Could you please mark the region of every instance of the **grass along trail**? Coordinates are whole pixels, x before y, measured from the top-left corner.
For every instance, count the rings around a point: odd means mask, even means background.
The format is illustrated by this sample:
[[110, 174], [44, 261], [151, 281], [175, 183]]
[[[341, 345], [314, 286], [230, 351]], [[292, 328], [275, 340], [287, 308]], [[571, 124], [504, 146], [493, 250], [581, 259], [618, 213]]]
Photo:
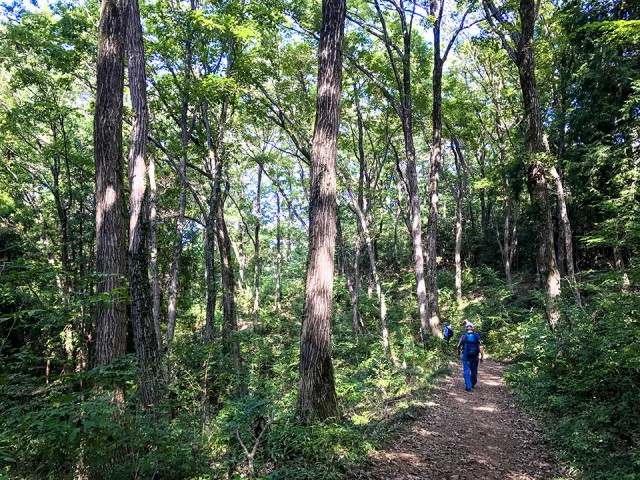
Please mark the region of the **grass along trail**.
[[449, 480], [493, 479], [498, 480], [549, 480], [561, 478], [552, 452], [541, 438], [534, 422], [516, 402], [515, 398], [508, 392], [503, 379], [504, 366], [489, 360], [479, 365], [477, 386], [470, 392], [465, 392], [461, 361], [457, 360], [452, 366], [452, 371], [438, 386], [432, 396], [424, 415], [409, 424], [402, 435], [392, 440], [385, 450], [372, 453], [372, 464], [367, 472], [359, 472], [356, 478], [408, 480], [420, 479]]

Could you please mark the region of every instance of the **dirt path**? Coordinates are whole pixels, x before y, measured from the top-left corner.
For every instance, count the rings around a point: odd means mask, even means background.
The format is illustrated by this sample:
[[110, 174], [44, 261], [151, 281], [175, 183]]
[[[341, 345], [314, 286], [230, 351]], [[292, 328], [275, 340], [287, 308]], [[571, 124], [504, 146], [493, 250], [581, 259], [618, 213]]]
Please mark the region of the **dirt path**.
[[478, 385], [470, 392], [465, 392], [461, 364], [458, 360], [453, 372], [442, 381], [434, 393], [425, 416], [417, 419], [409, 425], [404, 434], [389, 445], [386, 450], [372, 454], [373, 466], [367, 473], [358, 478], [408, 480], [420, 479], [435, 480], [463, 480], [480, 479], [503, 480], [552, 480], [558, 473], [553, 457], [537, 433], [535, 424], [516, 403], [515, 399], [508, 393], [502, 377], [504, 367], [488, 360], [479, 366]]

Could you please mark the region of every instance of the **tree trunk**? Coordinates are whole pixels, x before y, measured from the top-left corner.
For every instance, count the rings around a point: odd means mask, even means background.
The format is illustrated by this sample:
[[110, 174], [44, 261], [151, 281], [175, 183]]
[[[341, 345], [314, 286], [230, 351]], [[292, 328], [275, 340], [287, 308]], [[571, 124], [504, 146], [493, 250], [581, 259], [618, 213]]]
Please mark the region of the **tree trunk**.
[[554, 245], [552, 217], [549, 202], [548, 188], [544, 168], [544, 158], [550, 155], [543, 134], [542, 114], [536, 84], [533, 43], [537, 10], [535, 0], [520, 0], [520, 15], [522, 32], [517, 53], [517, 62], [524, 105], [526, 125], [525, 147], [529, 155], [527, 175], [527, 183], [532, 205], [537, 241], [537, 262], [541, 277], [544, 281], [547, 300], [547, 319], [550, 326], [554, 330], [559, 318], [557, 302], [561, 292], [559, 271], [557, 265]]
[[223, 311], [223, 325], [222, 332], [223, 348], [225, 355], [231, 357], [235, 376], [235, 383], [236, 394], [240, 397], [244, 395], [244, 387], [242, 377], [242, 361], [239, 341], [237, 336], [238, 328], [235, 292], [236, 283], [231, 261], [232, 255], [231, 243], [224, 216], [224, 199], [222, 195], [222, 188], [218, 188], [218, 198], [216, 202], [217, 215], [216, 220], [217, 228], [216, 228], [218, 247], [220, 255], [221, 265]]
[[458, 139], [454, 132], [452, 127], [448, 127], [451, 132], [451, 143], [456, 170], [457, 188], [452, 192], [456, 202], [455, 209], [456, 224], [455, 231], [456, 238], [455, 249], [455, 279], [456, 299], [458, 306], [462, 306], [462, 262], [461, 258], [463, 227], [463, 201], [464, 197], [468, 192], [467, 168], [462, 148]]
[[94, 155], [96, 170], [96, 293], [101, 299], [96, 306], [96, 325], [95, 366], [104, 365], [125, 354], [127, 328], [126, 307], [122, 295], [126, 270], [126, 248], [124, 220], [124, 193], [122, 143], [122, 123], [124, 80], [124, 42], [126, 33], [127, 5], [126, 0], [104, 0], [101, 5], [100, 20], [98, 32], [97, 87], [94, 118]]
[[459, 307], [462, 303], [462, 263], [461, 259], [462, 239], [463, 230], [462, 221], [462, 193], [460, 192], [456, 197], [455, 218], [456, 216], [456, 230], [455, 253], [455, 280], [456, 300]]
[[162, 336], [160, 324], [160, 298], [159, 279], [157, 261], [157, 189], [155, 173], [155, 160], [152, 155], [149, 159], [148, 176], [149, 176], [150, 194], [149, 198], [150, 204], [150, 255], [151, 271], [152, 293], [152, 311], [153, 323], [159, 348], [162, 348]]
[[153, 320], [151, 289], [149, 282], [149, 253], [148, 249], [149, 225], [146, 185], [146, 165], [148, 118], [144, 48], [138, 0], [129, 0], [129, 15], [127, 33], [127, 46], [129, 77], [132, 112], [131, 144], [129, 154], [130, 207], [128, 265], [131, 314], [139, 372], [138, 396], [142, 406], [151, 414], [164, 392], [160, 349]]
[[281, 239], [281, 205], [279, 192], [276, 192], [276, 209], [277, 207], [276, 216], [276, 275], [275, 282], [274, 305], [274, 311], [277, 315], [280, 311], [281, 297], [281, 268], [282, 262]]
[[429, 290], [428, 297], [428, 309], [429, 323], [432, 334], [442, 338], [442, 332], [440, 326], [440, 317], [438, 299], [437, 272], [437, 232], [438, 210], [439, 174], [441, 166], [442, 146], [442, 87], [443, 65], [449, 52], [447, 48], [444, 55], [441, 54], [441, 29], [444, 6], [444, 0], [431, 0], [431, 14], [434, 19], [433, 32], [434, 38], [433, 45], [434, 49], [433, 86], [433, 98], [432, 119], [433, 131], [431, 151], [429, 194], [429, 212], [427, 242], [427, 273]]
[[420, 323], [423, 333], [430, 329], [428, 313], [427, 294], [424, 273], [424, 255], [422, 241], [422, 225], [420, 207], [420, 200], [413, 133], [413, 118], [411, 86], [410, 48], [411, 40], [405, 17], [401, 14], [401, 20], [403, 35], [403, 76], [401, 86], [402, 94], [401, 121], [405, 146], [405, 153], [407, 161], [406, 172], [407, 186], [411, 215], [410, 219], [413, 255]]
[[[501, 149], [498, 157], [500, 170], [502, 180], [504, 217], [502, 242], [496, 226], [497, 239], [501, 254], [506, 280], [511, 289], [512, 281], [512, 277], [511, 264], [513, 256], [513, 250], [512, 243], [516, 239], [511, 237], [511, 203], [509, 182], [506, 174], [504, 162], [505, 152]], [[515, 221], [514, 226], [515, 229]]]
[[429, 193], [429, 212], [427, 238], [427, 273], [428, 295], [428, 310], [429, 326], [432, 334], [442, 338], [439, 312], [437, 278], [437, 241], [438, 199], [439, 175], [441, 159], [442, 129], [441, 107], [442, 99], [442, 61], [440, 57], [440, 36], [439, 21], [434, 28], [434, 61], [433, 84], [433, 108], [432, 112], [433, 134], [431, 150]]
[[262, 165], [258, 163], [258, 174], [255, 212], [256, 210], [256, 222], [254, 234], [254, 290], [253, 317], [254, 315], [253, 325], [255, 329], [259, 323], [259, 300], [260, 278], [260, 236], [259, 238], [261, 219], [261, 203], [260, 199], [261, 195]]
[[[175, 332], [177, 313], [177, 300], [179, 289], [180, 261], [182, 255], [183, 237], [187, 197], [186, 196], [186, 172], [187, 150], [190, 134], [188, 122], [189, 106], [189, 94], [191, 75], [191, 41], [187, 40], [185, 44], [184, 83], [182, 90], [181, 121], [181, 155], [179, 165], [180, 187], [178, 216], [176, 222], [176, 237], [173, 255], [167, 312], [166, 351], [170, 352]], [[192, 2], [191, 9], [196, 8]]]
[[572, 231], [568, 214], [564, 190], [561, 177], [556, 168], [552, 166], [550, 171], [551, 175], [555, 182], [558, 206], [558, 216], [559, 226], [562, 233], [560, 237], [564, 242], [563, 248], [564, 252], [564, 260], [566, 268], [566, 274], [570, 287], [573, 291], [575, 300], [578, 306], [582, 305], [580, 294], [576, 283], [574, 263], [574, 258], [572, 240]]
[[[352, 310], [352, 331], [355, 337], [362, 332], [362, 324], [359, 311], [359, 292], [356, 288], [357, 280], [356, 274], [348, 259], [345, 243], [342, 232], [340, 217], [338, 214], [337, 219], [337, 239], [340, 251], [340, 256], [342, 267], [342, 273], [344, 274], [350, 299], [350, 303]], [[357, 265], [357, 258], [359, 254], [359, 247], [360, 241], [357, 235], [354, 256], [356, 256], [356, 260], [353, 264]]]
[[215, 272], [215, 247], [217, 240], [216, 220], [217, 216], [217, 203], [219, 199], [219, 193], [221, 177], [219, 173], [220, 165], [224, 147], [223, 140], [223, 133], [227, 118], [227, 100], [224, 99], [221, 106], [221, 114], [219, 120], [217, 141], [214, 140], [209, 119], [209, 109], [208, 102], [204, 99], [202, 107], [202, 116], [205, 127], [208, 154], [206, 168], [210, 176], [210, 187], [205, 227], [206, 250], [205, 259], [207, 290], [207, 299], [205, 333], [205, 339], [210, 342], [214, 336], [217, 287]]
[[331, 327], [334, 260], [336, 229], [336, 164], [342, 84], [342, 55], [346, 9], [346, 0], [322, 0], [322, 19], [318, 55], [318, 76], [316, 118], [312, 144], [311, 185], [309, 212], [309, 250], [304, 313], [301, 336], [300, 357], [300, 379], [297, 406], [298, 416], [304, 424], [317, 420], [339, 419], [340, 414], [336, 392], [331, 352]]
[[207, 291], [206, 306], [205, 335], [205, 341], [209, 342], [213, 340], [215, 327], [215, 315], [217, 288], [215, 272], [216, 219], [214, 205], [210, 205], [210, 210], [207, 216], [205, 228], [205, 245], [206, 249], [205, 256], [206, 280], [206, 293]]

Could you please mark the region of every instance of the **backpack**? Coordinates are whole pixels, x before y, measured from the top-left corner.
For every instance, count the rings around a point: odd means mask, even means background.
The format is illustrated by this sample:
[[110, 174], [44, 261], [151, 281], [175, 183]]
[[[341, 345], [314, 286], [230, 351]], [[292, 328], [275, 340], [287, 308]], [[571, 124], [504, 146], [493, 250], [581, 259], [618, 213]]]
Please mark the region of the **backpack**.
[[464, 348], [463, 353], [466, 355], [471, 357], [479, 355], [480, 337], [478, 332], [474, 332], [472, 333], [465, 333], [464, 340]]
[[449, 326], [445, 326], [443, 330], [443, 332], [444, 338], [448, 340], [448, 339], [452, 337], [454, 333], [452, 328]]

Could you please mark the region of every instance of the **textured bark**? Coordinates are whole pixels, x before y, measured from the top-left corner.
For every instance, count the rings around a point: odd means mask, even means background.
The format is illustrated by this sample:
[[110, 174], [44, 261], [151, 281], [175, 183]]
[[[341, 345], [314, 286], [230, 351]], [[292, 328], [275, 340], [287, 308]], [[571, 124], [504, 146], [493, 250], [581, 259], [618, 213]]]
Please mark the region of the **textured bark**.
[[456, 203], [455, 210], [456, 225], [455, 230], [456, 239], [455, 246], [455, 280], [456, 298], [458, 305], [462, 305], [462, 257], [461, 252], [462, 248], [463, 228], [463, 199], [468, 193], [468, 171], [466, 162], [464, 158], [464, 153], [458, 138], [453, 132], [453, 128], [448, 125], [451, 135], [451, 142], [456, 170], [457, 186], [453, 191], [453, 195]]
[[[434, 59], [433, 82], [433, 99], [432, 118], [433, 130], [430, 165], [429, 198], [429, 211], [427, 237], [427, 273], [428, 295], [428, 313], [430, 332], [442, 338], [438, 300], [437, 273], [437, 237], [439, 175], [441, 162], [442, 137], [442, 119], [441, 115], [442, 95], [442, 71], [443, 63], [440, 53], [440, 19], [434, 23]], [[442, 19], [438, 12], [433, 10], [433, 6], [440, 2], [432, 2], [432, 15]], [[440, 5], [439, 10], [443, 7]]]
[[[437, 231], [438, 211], [439, 173], [441, 168], [442, 146], [442, 86], [443, 66], [446, 61], [449, 52], [457, 36], [464, 27], [467, 13], [463, 14], [460, 26], [452, 35], [443, 53], [441, 51], [441, 31], [445, 0], [431, 0], [430, 7], [430, 12], [433, 19], [433, 44], [434, 60], [432, 84], [433, 88], [432, 123], [433, 129], [430, 164], [429, 199], [429, 211], [427, 241], [428, 310], [429, 324], [432, 334], [442, 338], [442, 330], [440, 326], [440, 317], [438, 297], [437, 274]], [[461, 211], [460, 205], [456, 211]]]
[[[401, 74], [396, 75], [397, 88], [400, 93], [400, 104], [396, 111], [400, 118], [403, 133], [406, 161], [406, 169], [405, 173], [407, 194], [409, 198], [410, 216], [410, 231], [412, 239], [413, 258], [416, 282], [416, 289], [421, 329], [426, 332], [430, 329], [427, 306], [427, 294], [424, 273], [424, 255], [422, 241], [422, 225], [418, 182], [413, 131], [413, 107], [411, 87], [411, 36], [402, 4], [393, 4], [399, 16], [403, 40]], [[396, 70], [392, 51], [394, 48], [388, 35], [385, 35], [387, 52]], [[379, 13], [380, 20], [384, 22], [378, 1], [376, 7]], [[386, 33], [386, 26], [383, 22], [383, 27]]]
[[537, 252], [537, 261], [541, 277], [544, 281], [547, 298], [547, 319], [552, 329], [560, 318], [556, 302], [560, 295], [560, 274], [557, 267], [553, 234], [553, 225], [543, 160], [550, 154], [543, 135], [543, 123], [536, 82], [533, 45], [534, 41], [534, 31], [537, 12], [535, 0], [520, 0], [520, 14], [522, 33], [518, 47], [517, 63], [524, 104], [526, 125], [525, 147], [530, 156], [529, 161], [527, 183], [536, 222]]
[[230, 239], [224, 216], [224, 199], [221, 194], [221, 189], [218, 189], [218, 198], [216, 205], [217, 240], [221, 263], [223, 314], [223, 326], [222, 331], [223, 349], [227, 357], [232, 359], [236, 385], [236, 394], [241, 397], [244, 393], [244, 388], [242, 380], [242, 361], [239, 342], [237, 335], [238, 327], [235, 294], [235, 277], [231, 262], [232, 255]]
[[360, 245], [360, 239], [357, 235], [354, 256], [354, 265], [356, 269], [352, 266], [347, 255], [346, 248], [342, 232], [340, 217], [338, 214], [337, 219], [337, 239], [340, 251], [340, 256], [342, 271], [345, 277], [352, 310], [352, 331], [355, 337], [363, 332], [363, 326], [360, 315], [359, 308], [359, 283], [357, 277], [357, 269]]
[[148, 174], [149, 178], [150, 228], [150, 259], [151, 273], [152, 295], [152, 315], [154, 328], [159, 348], [162, 346], [162, 336], [160, 324], [160, 299], [159, 280], [157, 260], [157, 188], [155, 174], [155, 160], [152, 155], [149, 159]]
[[[176, 222], [176, 240], [173, 255], [167, 312], [166, 351], [170, 352], [174, 336], [177, 316], [177, 300], [179, 289], [180, 260], [182, 255], [183, 235], [184, 231], [186, 204], [186, 173], [187, 149], [191, 132], [188, 124], [189, 104], [189, 93], [191, 78], [191, 42], [188, 38], [185, 43], [185, 55], [184, 78], [180, 125], [181, 129], [181, 155], [179, 165], [180, 186], [179, 207], [178, 216]], [[196, 9], [193, 1], [190, 9]]]
[[215, 206], [212, 207], [207, 217], [205, 227], [206, 227], [205, 236], [205, 244], [206, 290], [207, 294], [206, 303], [205, 340], [210, 341], [214, 339], [216, 299], [217, 291], [217, 286], [215, 274], [215, 258], [216, 230]]
[[282, 238], [281, 231], [281, 205], [279, 192], [276, 192], [276, 209], [277, 207], [276, 216], [276, 275], [275, 282], [274, 305], [274, 313], [280, 313], [281, 295], [281, 267], [282, 263], [281, 238]]
[[258, 174], [256, 200], [255, 210], [256, 218], [256, 223], [254, 233], [254, 288], [253, 319], [254, 329], [259, 323], [259, 303], [260, 281], [260, 240], [261, 209], [261, 185], [263, 169], [261, 163], [258, 166]]
[[342, 83], [342, 56], [346, 10], [346, 0], [323, 0], [322, 17], [318, 55], [318, 79], [315, 127], [312, 144], [311, 185], [309, 212], [309, 250], [304, 313], [301, 336], [300, 367], [300, 377], [297, 407], [299, 417], [304, 424], [316, 420], [338, 419], [340, 415], [336, 392], [331, 352], [331, 326], [336, 225], [336, 164]]
[[126, 241], [124, 221], [124, 193], [122, 143], [122, 126], [124, 75], [124, 43], [126, 31], [127, 5], [126, 0], [104, 0], [101, 5], [98, 34], [97, 84], [94, 119], [94, 157], [96, 169], [96, 271], [97, 275], [96, 292], [99, 296], [109, 297], [109, 301], [102, 300], [96, 304], [96, 325], [95, 366], [103, 365], [124, 354], [126, 347], [126, 307], [121, 294], [126, 273]]
[[563, 258], [563, 262], [558, 261], [559, 265], [566, 265], [566, 277], [573, 292], [576, 303], [580, 307], [582, 304], [581, 297], [576, 283], [574, 263], [574, 258], [572, 240], [572, 231], [568, 214], [564, 189], [561, 176], [555, 167], [552, 166], [550, 170], [551, 176], [555, 181], [558, 209], [558, 215], [559, 229], [561, 234], [558, 240], [563, 242], [562, 249], [564, 253]]
[[507, 283], [511, 286], [512, 282], [512, 273], [511, 269], [517, 241], [515, 234], [518, 215], [518, 209], [514, 212], [513, 226], [511, 223], [512, 211], [512, 203], [510, 195], [510, 185], [505, 171], [504, 160], [505, 152], [501, 150], [498, 159], [502, 181], [504, 218], [502, 240], [496, 226], [496, 233], [498, 245], [500, 250]]
[[130, 206], [128, 264], [131, 314], [139, 373], [138, 397], [142, 405], [151, 413], [164, 393], [162, 370], [162, 357], [153, 318], [151, 288], [149, 280], [149, 220], [146, 178], [147, 173], [146, 166], [148, 123], [148, 111], [146, 89], [145, 58], [138, 0], [129, 0], [129, 14], [126, 43], [128, 56], [128, 64], [132, 115], [131, 142], [128, 161], [129, 170]]
[[[215, 248], [217, 235], [216, 230], [217, 207], [220, 178], [219, 171], [220, 160], [222, 153], [222, 141], [215, 143], [209, 119], [208, 103], [204, 100], [202, 107], [202, 115], [206, 133], [208, 154], [206, 167], [210, 176], [210, 189], [208, 203], [208, 210], [205, 227], [206, 247], [205, 257], [207, 288], [207, 302], [206, 315], [205, 338], [209, 341], [213, 339], [214, 329], [217, 288], [215, 272]], [[222, 106], [222, 114], [219, 128], [222, 129], [226, 119], [226, 100]], [[220, 135], [222, 130], [217, 131]]]
[[548, 185], [545, 174], [545, 161], [549, 155], [549, 149], [544, 137], [542, 115], [536, 82], [534, 48], [534, 33], [539, 4], [536, 0], [520, 0], [519, 6], [520, 30], [516, 30], [490, 0], [482, 0], [490, 24], [495, 26], [495, 21], [510, 29], [509, 36], [499, 32], [503, 46], [517, 67], [523, 99], [525, 122], [525, 148], [527, 155], [527, 185], [530, 197], [536, 235], [536, 259], [541, 281], [544, 286], [547, 302], [546, 312], [549, 325], [553, 330], [556, 326], [560, 316], [557, 301], [561, 293], [560, 274], [557, 264], [553, 233], [553, 224], [549, 199]]

